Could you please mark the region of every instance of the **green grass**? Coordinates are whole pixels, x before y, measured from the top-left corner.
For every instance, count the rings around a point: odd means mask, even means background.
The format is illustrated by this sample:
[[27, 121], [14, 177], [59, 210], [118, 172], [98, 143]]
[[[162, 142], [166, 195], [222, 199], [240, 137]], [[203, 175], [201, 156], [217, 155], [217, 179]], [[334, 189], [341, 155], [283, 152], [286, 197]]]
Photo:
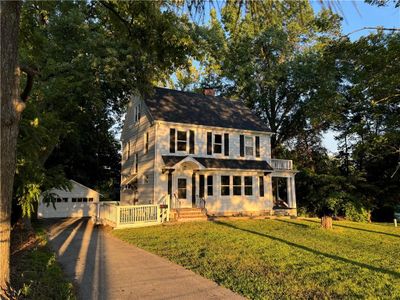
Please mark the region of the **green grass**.
[[66, 280], [62, 270], [56, 260], [55, 254], [51, 250], [47, 244], [46, 234], [40, 223], [34, 224], [35, 234], [33, 238], [34, 245], [22, 251], [12, 259], [13, 266], [12, 267], [13, 273], [11, 279], [14, 287], [18, 289], [19, 298], [26, 299], [61, 299], [76, 299], [73, 284]]
[[121, 239], [171, 260], [244, 296], [255, 299], [266, 298], [270, 299], [283, 298], [312, 298], [317, 299], [326, 298], [341, 299], [345, 298], [370, 299], [400, 299], [400, 229], [388, 225], [364, 224], [344, 221], [334, 222], [334, 230], [321, 229], [317, 220], [299, 220], [277, 219], [275, 220], [251, 220], [208, 222], [185, 223], [169, 226], [162, 226], [132, 229], [116, 230], [112, 233]]

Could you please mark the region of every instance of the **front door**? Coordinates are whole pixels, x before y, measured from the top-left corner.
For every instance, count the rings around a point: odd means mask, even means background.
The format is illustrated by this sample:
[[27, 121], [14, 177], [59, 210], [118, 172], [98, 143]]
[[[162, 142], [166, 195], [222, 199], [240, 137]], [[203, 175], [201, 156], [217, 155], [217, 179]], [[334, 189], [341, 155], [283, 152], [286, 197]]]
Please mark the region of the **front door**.
[[192, 200], [190, 197], [188, 189], [188, 183], [187, 178], [182, 177], [177, 179], [177, 196], [181, 204], [181, 207], [191, 207], [192, 205]]

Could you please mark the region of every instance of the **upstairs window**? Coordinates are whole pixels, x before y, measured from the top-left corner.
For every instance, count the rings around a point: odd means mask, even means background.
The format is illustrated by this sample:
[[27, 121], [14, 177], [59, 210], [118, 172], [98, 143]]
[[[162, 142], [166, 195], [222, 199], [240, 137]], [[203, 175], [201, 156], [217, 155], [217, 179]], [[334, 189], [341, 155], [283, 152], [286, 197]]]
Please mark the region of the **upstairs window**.
[[253, 156], [254, 154], [254, 144], [253, 137], [250, 136], [246, 136], [245, 139], [245, 152], [246, 156]]
[[187, 145], [187, 132], [185, 131], [178, 131], [177, 134], [177, 150], [180, 151], [186, 151]]
[[230, 195], [230, 176], [221, 176], [221, 195], [224, 196]]
[[222, 153], [222, 135], [220, 134], [215, 134], [214, 137], [214, 153]]
[[134, 121], [135, 123], [139, 121], [140, 120], [141, 110], [141, 105], [139, 104], [137, 104], [134, 109], [134, 117], [133, 115]]
[[252, 176], [246, 176], [244, 177], [245, 191], [245, 195], [251, 195], [249, 196], [253, 195], [253, 180]]

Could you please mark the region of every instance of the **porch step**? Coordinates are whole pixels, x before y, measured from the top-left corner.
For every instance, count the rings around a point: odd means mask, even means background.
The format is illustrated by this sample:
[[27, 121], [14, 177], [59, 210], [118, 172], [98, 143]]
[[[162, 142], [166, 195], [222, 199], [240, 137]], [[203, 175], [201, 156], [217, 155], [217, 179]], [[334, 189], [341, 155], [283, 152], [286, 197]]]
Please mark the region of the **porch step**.
[[199, 208], [183, 208], [179, 210], [178, 217], [178, 221], [182, 222], [189, 221], [207, 220], [208, 219], [206, 214]]

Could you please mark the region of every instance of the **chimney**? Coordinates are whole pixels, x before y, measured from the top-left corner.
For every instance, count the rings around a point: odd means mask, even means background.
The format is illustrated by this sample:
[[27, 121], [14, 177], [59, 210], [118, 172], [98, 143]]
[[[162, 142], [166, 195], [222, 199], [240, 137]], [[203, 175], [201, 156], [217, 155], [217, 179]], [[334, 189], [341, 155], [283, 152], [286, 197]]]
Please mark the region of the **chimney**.
[[207, 96], [215, 96], [215, 89], [211, 88], [206, 88], [203, 90], [203, 94]]

